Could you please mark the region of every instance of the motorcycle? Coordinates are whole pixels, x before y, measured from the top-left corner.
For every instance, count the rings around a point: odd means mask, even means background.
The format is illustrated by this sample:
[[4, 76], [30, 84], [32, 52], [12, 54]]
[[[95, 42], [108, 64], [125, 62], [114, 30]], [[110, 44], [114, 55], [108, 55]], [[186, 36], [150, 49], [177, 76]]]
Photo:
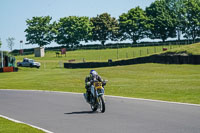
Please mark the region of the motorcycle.
[[108, 80], [101, 82], [97, 81], [93, 81], [92, 85], [91, 86], [91, 94], [89, 96], [90, 101], [88, 102], [86, 96], [85, 92], [84, 94], [84, 98], [85, 96], [86, 101], [90, 104], [92, 111], [97, 111], [95, 110], [100, 109], [100, 110], [103, 114], [105, 111], [105, 103], [104, 92], [105, 90], [103, 86], [105, 86], [107, 81]]

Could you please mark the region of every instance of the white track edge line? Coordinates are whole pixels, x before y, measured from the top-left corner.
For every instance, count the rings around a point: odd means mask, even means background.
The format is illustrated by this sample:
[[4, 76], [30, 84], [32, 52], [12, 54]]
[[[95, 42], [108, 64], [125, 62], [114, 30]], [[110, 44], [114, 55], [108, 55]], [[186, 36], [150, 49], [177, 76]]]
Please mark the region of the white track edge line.
[[0, 117], [1, 117], [14, 122], [16, 123], [25, 124], [32, 127], [43, 131], [47, 133], [54, 133], [50, 131], [39, 127], [37, 126], [32, 125], [18, 120], [13, 119], [9, 117], [2, 115], [0, 115]]
[[[168, 101], [156, 100], [151, 99], [137, 98], [127, 97], [119, 96], [105, 95], [105, 96], [113, 98], [127, 99], [132, 100], [137, 100], [144, 101], [155, 102], [164, 103], [173, 104], [186, 105], [200, 107], [200, 104], [183, 103], [179, 102], [172, 102]], [[26, 91], [41, 92], [46, 92], [55, 93], [59, 93], [63, 94], [62, 93], [79, 95], [83, 93], [68, 92], [57, 91], [41, 90], [28, 90], [12, 89], [0, 89], [1, 90], [17, 91]]]
[[168, 101], [156, 100], [150, 99], [138, 98], [124, 97], [120, 96], [116, 96], [107, 95], [108, 97], [119, 98], [124, 99], [128, 99], [132, 100], [130, 99], [135, 100], [146, 101], [153, 102], [166, 103], [171, 104], [175, 104], [184, 105], [195, 106], [200, 107], [200, 104], [194, 104], [188, 103], [174, 102], [170, 101], [172, 102]]

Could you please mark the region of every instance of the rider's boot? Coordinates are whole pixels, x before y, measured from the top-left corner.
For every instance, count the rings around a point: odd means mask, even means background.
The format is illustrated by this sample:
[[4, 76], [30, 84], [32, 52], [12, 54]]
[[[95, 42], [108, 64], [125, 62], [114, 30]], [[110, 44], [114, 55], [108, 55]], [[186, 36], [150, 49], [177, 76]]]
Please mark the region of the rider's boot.
[[84, 97], [87, 102], [90, 103], [90, 98], [87, 92], [85, 94], [84, 92]]
[[87, 99], [88, 103], [91, 103], [90, 98], [90, 93], [87, 93]]

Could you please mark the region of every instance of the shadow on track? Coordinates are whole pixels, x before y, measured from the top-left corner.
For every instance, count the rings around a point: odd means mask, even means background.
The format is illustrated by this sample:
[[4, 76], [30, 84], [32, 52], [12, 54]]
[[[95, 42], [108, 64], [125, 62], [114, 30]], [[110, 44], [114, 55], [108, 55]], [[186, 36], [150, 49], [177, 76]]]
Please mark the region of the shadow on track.
[[97, 111], [93, 112], [95, 111], [79, 111], [81, 112], [75, 112], [65, 113], [63, 113], [68, 115], [77, 114], [92, 114], [99, 113]]

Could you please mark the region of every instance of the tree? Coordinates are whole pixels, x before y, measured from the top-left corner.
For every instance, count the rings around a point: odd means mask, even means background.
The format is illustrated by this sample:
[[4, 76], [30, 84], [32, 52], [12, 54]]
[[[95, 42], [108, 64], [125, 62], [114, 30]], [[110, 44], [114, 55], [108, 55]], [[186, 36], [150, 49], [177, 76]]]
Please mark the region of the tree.
[[8, 48], [12, 51], [14, 44], [14, 40], [16, 39], [12, 37], [8, 37], [10, 38], [6, 39], [8, 46]]
[[175, 19], [176, 17], [177, 22], [176, 25], [177, 23], [176, 27], [178, 39], [180, 42], [181, 32], [181, 31], [184, 26], [182, 23], [184, 21], [183, 12], [182, 12], [184, 8], [184, 6], [183, 1], [185, 0], [166, 0], [167, 8], [168, 6], [171, 13], [173, 12]]
[[38, 44], [40, 47], [50, 44], [53, 39], [53, 36], [51, 31], [53, 27], [51, 23], [50, 25], [50, 22], [52, 18], [50, 16], [46, 16], [44, 17], [34, 17], [31, 19], [27, 19], [26, 22], [28, 27], [27, 28], [25, 31], [26, 33], [26, 41], [29, 42], [25, 44]]
[[2, 44], [1, 39], [0, 38], [0, 48]]
[[130, 39], [134, 42], [132, 43], [137, 43], [138, 40], [141, 39], [145, 38], [151, 25], [149, 24], [148, 23], [148, 17], [147, 17], [145, 12], [139, 7], [135, 7], [137, 8], [132, 8], [132, 9], [127, 12], [129, 13], [123, 13], [119, 18], [119, 20], [120, 32], [122, 36], [122, 40]]
[[92, 23], [94, 27], [92, 31], [92, 40], [95, 41], [100, 41], [102, 45], [104, 45], [106, 41], [110, 39], [111, 40], [116, 40], [118, 36], [118, 31], [119, 27], [118, 22], [114, 17], [111, 17], [111, 15], [107, 13], [104, 13], [100, 15], [97, 15], [97, 17], [94, 17], [89, 20], [92, 22]]
[[165, 0], [157, 0], [154, 2], [148, 7], [146, 9], [147, 16], [149, 17], [151, 25], [152, 23], [153, 25], [154, 26], [150, 29], [151, 33], [150, 38], [153, 39], [162, 39], [163, 43], [167, 38], [171, 37], [172, 38], [176, 37], [176, 28], [177, 22], [176, 17], [174, 13], [175, 12], [170, 12], [170, 10]]
[[184, 32], [184, 37], [189, 38], [187, 39], [192, 38], [194, 40], [199, 36], [200, 38], [200, 1], [198, 0], [184, 0], [184, 4], [185, 8], [183, 10], [184, 18], [185, 18], [183, 22], [184, 27], [182, 29], [183, 34]]
[[80, 43], [80, 41], [84, 41], [86, 42], [91, 39], [92, 33], [92, 24], [90, 22], [88, 17], [80, 17], [74, 16], [70, 16], [68, 17], [60, 18], [59, 22], [56, 25], [56, 32], [53, 33], [56, 33], [55, 39], [55, 43], [56, 42], [59, 44], [67, 46], [74, 46]]

